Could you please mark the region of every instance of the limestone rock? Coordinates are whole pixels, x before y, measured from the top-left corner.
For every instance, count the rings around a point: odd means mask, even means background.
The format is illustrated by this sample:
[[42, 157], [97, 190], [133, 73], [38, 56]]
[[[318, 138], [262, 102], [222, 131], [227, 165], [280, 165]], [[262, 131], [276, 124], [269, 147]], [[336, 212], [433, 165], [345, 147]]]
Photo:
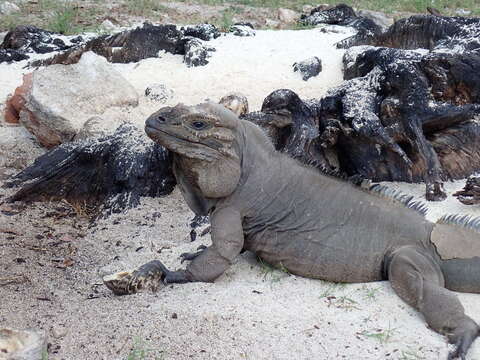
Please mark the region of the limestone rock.
[[0, 353], [2, 356], [6, 355], [6, 359], [36, 360], [43, 359], [44, 354], [46, 351], [46, 345], [45, 336], [43, 333], [32, 330], [26, 330], [22, 331], [6, 328], [0, 329]]
[[301, 74], [303, 80], [306, 81], [310, 78], [318, 75], [322, 70], [322, 65], [321, 60], [317, 57], [313, 57], [293, 64], [293, 71]]
[[33, 164], [13, 177], [6, 183], [7, 187], [20, 187], [6, 202], [24, 201], [53, 200], [66, 199], [70, 204], [95, 217], [117, 213], [140, 204], [141, 198], [145, 196], [154, 197], [166, 195], [172, 192], [176, 184], [172, 168], [173, 159], [169, 151], [148, 138], [143, 128], [130, 123], [124, 123], [111, 135], [63, 144], [38, 157]]
[[79, 46], [74, 47], [51, 58], [32, 62], [30, 66], [46, 66], [54, 64], [64, 64], [64, 65], [77, 63], [82, 54], [86, 52], [92, 51], [101, 56], [105, 57], [109, 62], [118, 63], [126, 63], [137, 62], [143, 59], [153, 57], [158, 57], [159, 50], [174, 54], [179, 54], [183, 55], [185, 51], [184, 47], [187, 40], [181, 31], [177, 29], [176, 25], [169, 24], [161, 25], [155, 25], [145, 22], [143, 25], [136, 28], [123, 31], [109, 36], [104, 35], [94, 38]]
[[460, 8], [455, 11], [456, 15], [463, 16], [470, 16], [472, 12], [469, 10], [467, 10]]
[[295, 22], [300, 18], [300, 14], [295, 11], [290, 9], [289, 9], [282, 8], [278, 9], [278, 17], [281, 22], [289, 24]]
[[185, 47], [184, 63], [189, 67], [203, 66], [209, 63], [207, 59], [210, 56], [209, 53], [212, 49], [207, 47], [203, 45], [202, 41], [196, 38], [192, 38], [186, 42]]
[[151, 100], [157, 102], [161, 103], [165, 103], [168, 100], [173, 97], [173, 96], [174, 91], [168, 88], [163, 84], [157, 83], [158, 84], [153, 84], [145, 89], [145, 96]]
[[101, 27], [107, 31], [115, 31], [117, 28], [117, 26], [111, 21], [107, 19], [101, 23]]
[[182, 29], [185, 36], [190, 36], [198, 38], [202, 40], [207, 41], [218, 38], [221, 34], [215, 25], [210, 24], [206, 23], [204, 24], [200, 24], [193, 26], [188, 26]]
[[271, 28], [278, 28], [280, 26], [280, 22], [272, 19], [267, 18], [266, 20], [265, 18], [265, 26]]
[[18, 170], [22, 170], [28, 165], [32, 163], [38, 156], [42, 155], [45, 151], [36, 141], [33, 135], [29, 133], [26, 129], [21, 126], [0, 126], [0, 167], [11, 168]]
[[51, 52], [65, 50], [74, 46], [83, 41], [82, 36], [65, 36], [45, 30], [29, 25], [20, 25], [6, 33], [0, 45], [0, 63], [4, 61], [19, 61], [30, 58], [28, 54], [33, 53], [43, 54]]
[[[115, 70], [101, 57], [90, 52], [84, 54], [78, 63], [66, 66], [62, 65], [54, 65], [35, 71], [31, 76], [31, 82], [25, 81], [20, 90], [16, 91], [21, 99], [11, 99], [9, 103], [18, 111], [20, 123], [36, 136], [40, 143], [49, 148], [65, 142], [71, 141], [83, 127], [86, 121], [95, 115], [101, 114], [111, 107], [138, 106], [138, 96], [134, 88]], [[14, 104], [21, 104], [20, 109], [16, 109]]]
[[255, 32], [252, 25], [247, 24], [239, 23], [232, 26], [231, 25], [230, 32], [231, 32], [236, 36], [243, 36], [241, 37], [250, 36], [255, 36]]
[[9, 2], [5, 1], [0, 3], [0, 14], [6, 15], [10, 15], [17, 12], [20, 12], [21, 10], [16, 4]]
[[89, 138], [106, 136], [112, 133], [114, 129], [111, 128], [102, 117], [97, 116], [93, 116], [85, 122], [82, 128], [77, 134], [74, 139], [75, 141], [80, 140], [84, 140]]
[[470, 176], [467, 180], [465, 187], [461, 190], [455, 193], [453, 196], [457, 197], [459, 201], [466, 205], [476, 205], [480, 204], [480, 175]]
[[387, 17], [384, 13], [375, 11], [367, 10], [360, 10], [357, 12], [358, 16], [359, 16], [367, 18], [373, 20], [374, 23], [379, 26], [383, 29], [385, 29], [392, 25], [393, 25], [394, 21], [393, 18]]
[[311, 12], [314, 8], [314, 6], [307, 4], [305, 5], [303, 5], [302, 9], [302, 13], [305, 14], [310, 14]]
[[249, 112], [248, 101], [246, 96], [240, 93], [234, 93], [230, 93], [222, 97], [219, 102], [221, 104], [233, 112], [240, 117], [245, 115]]

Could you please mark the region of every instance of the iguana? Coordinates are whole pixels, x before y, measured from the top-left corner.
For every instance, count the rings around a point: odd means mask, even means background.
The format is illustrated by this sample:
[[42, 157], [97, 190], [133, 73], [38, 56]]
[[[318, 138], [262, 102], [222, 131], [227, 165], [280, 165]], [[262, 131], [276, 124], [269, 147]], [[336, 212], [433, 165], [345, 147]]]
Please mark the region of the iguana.
[[389, 280], [395, 292], [406, 302], [421, 312], [432, 329], [446, 336], [456, 346], [448, 358], [465, 358], [468, 349], [479, 333], [480, 327], [466, 314], [456, 295], [450, 290], [480, 293], [480, 235], [473, 230], [480, 228], [480, 220], [448, 215], [434, 224], [424, 218], [425, 207], [406, 196], [387, 197], [389, 190], [367, 191], [336, 178], [324, 175], [275, 150], [270, 140], [258, 126], [240, 118], [219, 104], [204, 103], [196, 106], [179, 105], [160, 109], [145, 120], [147, 136], [174, 152], [174, 173], [184, 198], [192, 210], [199, 215], [210, 214], [212, 245], [195, 253], [182, 254], [183, 259], [192, 260], [184, 270], [170, 271], [158, 260], [151, 261], [132, 272], [122, 272], [104, 279], [106, 285], [117, 294], [133, 293], [142, 288], [153, 287], [161, 283], [212, 282], [222, 274], [243, 249], [250, 250], [267, 263], [287, 269], [291, 274], [338, 282], [362, 282]]

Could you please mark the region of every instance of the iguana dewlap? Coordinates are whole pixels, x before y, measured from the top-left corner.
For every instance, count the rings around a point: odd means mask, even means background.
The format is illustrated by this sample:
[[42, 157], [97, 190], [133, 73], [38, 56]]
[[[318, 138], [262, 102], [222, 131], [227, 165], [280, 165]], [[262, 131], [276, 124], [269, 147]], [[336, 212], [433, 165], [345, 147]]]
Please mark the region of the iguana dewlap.
[[141, 288], [154, 286], [161, 281], [181, 283], [195, 281], [213, 281], [225, 271], [242, 249], [250, 250], [267, 262], [284, 268], [296, 275], [339, 282], [363, 282], [389, 279], [396, 293], [406, 302], [420, 311], [432, 329], [447, 336], [457, 347], [448, 358], [463, 357], [479, 332], [479, 326], [466, 315], [456, 295], [448, 290], [480, 292], [480, 235], [470, 229], [479, 226], [475, 220], [448, 216], [435, 224], [426, 220], [422, 214], [422, 207], [405, 197], [389, 198], [383, 194], [389, 191], [380, 188], [377, 193], [366, 191], [302, 165], [283, 154], [276, 151], [266, 135], [254, 124], [238, 119], [232, 112], [217, 104], [206, 103], [195, 106], [180, 105], [164, 108], [153, 114], [146, 120], [146, 132], [154, 140], [174, 152], [174, 172], [185, 200], [196, 214], [210, 214], [212, 246], [195, 254], [183, 254], [185, 259], [192, 260], [185, 270], [169, 271], [158, 259], [146, 264], [134, 271], [105, 279], [105, 284], [117, 294], [133, 293]]

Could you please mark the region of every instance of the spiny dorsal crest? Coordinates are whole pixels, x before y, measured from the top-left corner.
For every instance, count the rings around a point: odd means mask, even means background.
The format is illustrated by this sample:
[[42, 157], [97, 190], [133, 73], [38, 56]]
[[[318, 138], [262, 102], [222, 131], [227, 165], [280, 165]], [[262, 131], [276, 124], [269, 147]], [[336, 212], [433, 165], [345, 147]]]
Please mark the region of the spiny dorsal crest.
[[386, 186], [378, 184], [373, 184], [369, 190], [373, 193], [375, 193], [398, 202], [411, 209], [416, 211], [424, 216], [428, 213], [428, 209], [427, 205], [420, 201], [414, 201], [414, 196], [408, 195], [396, 190], [390, 188]]
[[441, 217], [437, 222], [437, 224], [443, 224], [456, 225], [465, 228], [473, 230], [480, 233], [480, 217], [474, 217], [470, 215], [449, 214]]

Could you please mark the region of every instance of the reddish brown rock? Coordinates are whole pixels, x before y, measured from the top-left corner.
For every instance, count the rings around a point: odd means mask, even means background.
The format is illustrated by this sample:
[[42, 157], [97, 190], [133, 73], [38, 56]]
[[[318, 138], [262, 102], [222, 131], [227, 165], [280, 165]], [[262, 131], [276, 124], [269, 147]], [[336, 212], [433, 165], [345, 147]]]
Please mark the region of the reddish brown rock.
[[24, 107], [26, 99], [26, 95], [31, 91], [32, 83], [32, 73], [23, 75], [23, 83], [21, 86], [17, 87], [13, 95], [7, 100], [4, 117], [6, 122], [11, 123], [19, 123], [20, 111]]

